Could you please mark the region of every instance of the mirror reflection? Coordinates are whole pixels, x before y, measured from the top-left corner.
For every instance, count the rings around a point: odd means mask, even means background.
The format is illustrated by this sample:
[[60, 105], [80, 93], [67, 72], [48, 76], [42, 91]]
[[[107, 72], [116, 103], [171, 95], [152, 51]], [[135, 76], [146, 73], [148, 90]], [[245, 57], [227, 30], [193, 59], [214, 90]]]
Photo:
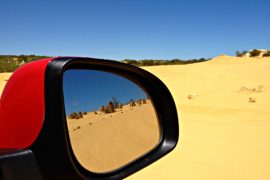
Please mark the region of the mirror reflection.
[[63, 86], [65, 107], [68, 128], [71, 145], [74, 153], [79, 163], [85, 168], [93, 172], [101, 173], [113, 171], [126, 165], [150, 151], [159, 143], [160, 137], [160, 129], [155, 110], [148, 96], [143, 90], [130, 80], [114, 74], [102, 71], [90, 70], [77, 70], [68, 70], [64, 72]]

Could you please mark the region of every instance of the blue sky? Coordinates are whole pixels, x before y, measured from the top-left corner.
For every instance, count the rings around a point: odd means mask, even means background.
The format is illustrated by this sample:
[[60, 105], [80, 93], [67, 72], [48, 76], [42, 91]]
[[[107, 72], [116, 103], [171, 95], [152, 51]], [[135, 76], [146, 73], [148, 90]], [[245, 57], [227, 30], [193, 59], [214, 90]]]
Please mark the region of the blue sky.
[[103, 105], [107, 105], [109, 101], [112, 101], [112, 97], [114, 97], [121, 103], [127, 103], [131, 99], [135, 100], [140, 99], [145, 99], [147, 96], [142, 89], [132, 82], [124, 78], [117, 75], [106, 72], [91, 70], [69, 70], [65, 72], [64, 71], [63, 87], [65, 106], [66, 114], [70, 114], [72, 112], [80, 112], [97, 110]]
[[138, 0], [134, 1], [122, 0], [55, 0], [0, 0], [0, 54], [31, 54], [57, 56], [82, 56], [120, 60], [127, 58], [134, 59], [168, 59], [179, 58], [183, 59], [198, 58], [210, 58], [222, 54], [234, 55], [236, 50], [248, 50], [256, 48], [270, 49], [270, 38], [269, 34], [270, 24], [270, 0], [162, 0]]

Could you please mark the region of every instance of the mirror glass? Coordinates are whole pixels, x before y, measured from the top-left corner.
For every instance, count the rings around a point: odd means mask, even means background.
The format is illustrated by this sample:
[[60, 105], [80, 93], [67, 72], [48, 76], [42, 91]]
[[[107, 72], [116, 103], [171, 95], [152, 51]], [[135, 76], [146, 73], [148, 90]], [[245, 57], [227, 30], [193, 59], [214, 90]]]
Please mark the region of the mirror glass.
[[63, 86], [64, 98], [66, 117], [70, 140], [73, 151], [78, 161], [83, 167], [92, 172], [101, 173], [113, 171], [118, 169], [128, 164], [149, 152], [158, 145], [160, 138], [160, 129], [158, 120], [154, 108], [148, 95], [138, 86], [134, 82], [115, 74], [107, 72], [94, 70], [84, 70], [72, 69], [64, 72]]

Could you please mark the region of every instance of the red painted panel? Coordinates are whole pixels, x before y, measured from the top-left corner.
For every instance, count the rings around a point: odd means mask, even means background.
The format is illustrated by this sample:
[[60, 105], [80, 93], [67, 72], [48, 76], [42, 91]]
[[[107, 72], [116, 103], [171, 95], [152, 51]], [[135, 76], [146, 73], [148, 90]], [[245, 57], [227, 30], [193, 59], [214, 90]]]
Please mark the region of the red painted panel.
[[0, 101], [0, 149], [25, 148], [30, 146], [34, 142], [38, 135], [42, 127], [44, 119], [45, 106], [44, 99], [44, 85], [45, 71], [48, 64], [54, 58], [45, 59], [26, 64], [14, 72], [8, 81], [3, 91]]

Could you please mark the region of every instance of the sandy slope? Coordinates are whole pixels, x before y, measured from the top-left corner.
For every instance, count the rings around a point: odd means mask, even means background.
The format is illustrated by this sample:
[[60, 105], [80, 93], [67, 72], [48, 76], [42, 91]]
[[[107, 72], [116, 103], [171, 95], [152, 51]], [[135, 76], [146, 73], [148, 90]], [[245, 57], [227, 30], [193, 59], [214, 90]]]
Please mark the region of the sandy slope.
[[[246, 179], [270, 179], [270, 107], [270, 58], [257, 59], [249, 58], [240, 58], [224, 56], [220, 56], [208, 62], [188, 65], [148, 67], [143, 68], [158, 76], [168, 86], [174, 97], [179, 112], [180, 132], [181, 135], [179, 143], [174, 151], [157, 162], [128, 178], [129, 179], [182, 179], [187, 180], [191, 179], [222, 180], [233, 179], [231, 180]], [[187, 98], [189, 94], [198, 95], [191, 100]], [[249, 102], [250, 97], [256, 99], [255, 103]]]
[[[270, 58], [259, 59], [230, 57], [226, 56], [220, 56], [208, 62], [183, 66], [172, 66], [146, 67], [145, 69], [153, 73], [162, 79], [172, 92], [179, 112], [180, 131], [181, 137], [176, 149], [172, 153], [150, 166], [128, 178], [129, 179], [182, 179], [186, 180], [195, 179], [215, 180], [240, 179], [270, 179], [270, 99]], [[197, 93], [198, 96], [191, 101], [186, 97], [191, 93]], [[262, 92], [254, 92], [241, 87], [258, 90], [259, 85], [263, 85]], [[257, 98], [255, 103], [249, 103], [249, 97]]]
[[9, 78], [11, 74], [12, 73], [0, 73], [0, 97], [4, 88], [4, 86]]
[[72, 119], [68, 119], [68, 125], [71, 143], [76, 156], [80, 163], [86, 168], [95, 172], [108, 172], [119, 168], [127, 164], [148, 152], [154, 148], [158, 144], [160, 136], [160, 130], [154, 109], [149, 99], [147, 103], [140, 106], [131, 107], [127, 105], [113, 113], [107, 114], [102, 113], [94, 114], [94, 112], [90, 112], [82, 118], [77, 120]]

